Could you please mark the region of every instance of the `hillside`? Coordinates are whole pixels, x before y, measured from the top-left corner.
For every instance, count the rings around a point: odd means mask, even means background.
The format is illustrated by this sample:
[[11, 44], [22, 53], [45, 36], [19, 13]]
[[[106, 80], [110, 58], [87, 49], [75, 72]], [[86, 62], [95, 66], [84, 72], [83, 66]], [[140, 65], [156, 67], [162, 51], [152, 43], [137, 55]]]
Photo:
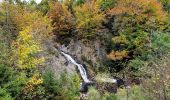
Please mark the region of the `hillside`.
[[23, 0], [4, 0], [0, 2], [0, 86], [0, 100], [169, 100], [170, 98], [170, 0], [42, 0], [41, 2], [34, 0], [27, 1]]

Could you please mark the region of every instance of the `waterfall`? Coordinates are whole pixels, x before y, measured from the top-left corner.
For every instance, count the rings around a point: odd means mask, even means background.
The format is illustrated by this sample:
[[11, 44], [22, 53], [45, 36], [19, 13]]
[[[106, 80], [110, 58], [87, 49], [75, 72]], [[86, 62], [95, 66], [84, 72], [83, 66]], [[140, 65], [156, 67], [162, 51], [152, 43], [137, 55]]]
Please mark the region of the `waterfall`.
[[[85, 83], [90, 83], [92, 82], [88, 79], [86, 70], [85, 69], [83, 66], [83, 65], [80, 64], [75, 61], [70, 55], [65, 53], [66, 52], [61, 51], [61, 53], [67, 60], [69, 62], [77, 66], [81, 76]], [[112, 78], [100, 77], [98, 80], [102, 81], [100, 82], [114, 83], [119, 84], [119, 81], [116, 79]]]
[[[80, 92], [83, 93], [87, 93], [88, 91], [88, 86], [93, 86], [95, 83], [89, 80], [87, 76], [87, 73], [84, 67], [82, 67], [84, 66], [80, 64], [75, 61], [70, 55], [65, 53], [62, 51], [60, 51], [63, 56], [67, 59], [67, 61], [77, 66], [81, 76], [84, 81], [84, 82], [80, 84]], [[127, 87], [125, 84], [123, 80], [122, 79], [118, 79], [106, 77], [99, 77], [98, 80], [99, 81], [107, 83], [110, 83], [117, 84], [118, 87], [122, 85], [124, 85], [127, 89], [131, 87], [127, 85]]]
[[87, 74], [85, 68], [84, 69], [83, 65], [77, 63], [71, 56], [67, 54], [62, 51], [61, 50], [61, 55], [62, 53], [64, 57], [65, 56], [66, 59], [71, 63], [77, 66], [81, 76], [84, 81], [85, 82], [87, 83], [92, 82], [87, 78]]

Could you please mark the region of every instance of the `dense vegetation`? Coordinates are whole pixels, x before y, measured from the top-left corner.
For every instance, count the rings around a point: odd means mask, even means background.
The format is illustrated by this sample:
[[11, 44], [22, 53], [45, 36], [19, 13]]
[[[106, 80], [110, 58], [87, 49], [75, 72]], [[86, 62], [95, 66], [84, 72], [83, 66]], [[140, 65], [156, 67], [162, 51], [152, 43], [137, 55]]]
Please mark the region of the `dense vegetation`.
[[80, 79], [77, 74], [73, 75], [61, 74], [59, 79], [55, 78], [54, 73], [51, 68], [45, 71], [41, 71], [45, 66], [46, 59], [42, 54], [46, 41], [56, 38], [56, 42], [63, 44], [69, 38], [77, 39], [80, 41], [94, 42], [98, 37], [102, 37], [101, 32], [105, 31], [112, 35], [112, 38], [103, 38], [107, 47], [107, 60], [103, 62], [105, 72], [109, 72], [109, 74], [117, 73], [117, 76], [126, 75], [122, 77], [126, 81], [130, 78], [137, 78], [143, 81], [138, 85], [133, 85], [131, 89], [121, 89], [115, 94], [105, 92], [104, 94], [94, 88], [90, 88], [88, 95], [88, 100], [124, 100], [125, 98], [129, 98], [129, 100], [166, 100], [170, 99], [170, 22], [170, 0], [60, 0], [62, 1], [54, 0], [42, 0], [40, 4], [38, 4], [33, 0], [29, 2], [18, 0], [5, 0], [0, 3], [0, 83], [0, 99], [3, 100], [40, 100], [49, 99], [56, 100], [60, 99], [67, 100], [78, 100], [80, 95], [79, 90]]

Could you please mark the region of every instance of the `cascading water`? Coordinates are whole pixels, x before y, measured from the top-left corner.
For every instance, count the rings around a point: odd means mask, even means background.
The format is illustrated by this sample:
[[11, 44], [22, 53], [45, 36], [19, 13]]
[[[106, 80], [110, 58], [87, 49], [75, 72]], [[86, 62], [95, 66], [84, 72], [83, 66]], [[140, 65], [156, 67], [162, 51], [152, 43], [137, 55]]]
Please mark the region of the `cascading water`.
[[[67, 60], [68, 61], [73, 64], [77, 66], [81, 76], [85, 83], [91, 83], [91, 82], [87, 77], [87, 73], [84, 67], [83, 66], [83, 65], [77, 63], [70, 55], [65, 53], [66, 52], [61, 51], [61, 53]], [[98, 80], [102, 81], [100, 82], [114, 83], [119, 83], [117, 79], [111, 78], [106, 78], [102, 77], [104, 78], [100, 77]]]
[[[84, 82], [80, 84], [80, 92], [85, 93], [87, 93], [88, 89], [88, 86], [92, 85], [90, 86], [94, 85], [94, 82], [90, 81], [87, 76], [87, 73], [84, 67], [82, 67], [84, 66], [80, 64], [75, 61], [70, 55], [65, 53], [66, 52], [60, 51], [63, 56], [67, 59], [67, 61], [77, 66], [81, 76]], [[102, 77], [98, 78], [98, 82], [99, 81], [106, 83], [111, 83], [119, 85], [117, 86], [124, 85], [127, 89], [127, 86], [125, 86], [124, 81], [122, 79], [118, 79], [106, 77]]]
[[81, 76], [84, 81], [85, 82], [87, 83], [92, 82], [87, 78], [87, 74], [85, 69], [82, 65], [77, 63], [71, 56], [67, 54], [62, 51], [61, 50], [61, 54], [63, 54], [68, 61], [73, 64], [77, 66]]

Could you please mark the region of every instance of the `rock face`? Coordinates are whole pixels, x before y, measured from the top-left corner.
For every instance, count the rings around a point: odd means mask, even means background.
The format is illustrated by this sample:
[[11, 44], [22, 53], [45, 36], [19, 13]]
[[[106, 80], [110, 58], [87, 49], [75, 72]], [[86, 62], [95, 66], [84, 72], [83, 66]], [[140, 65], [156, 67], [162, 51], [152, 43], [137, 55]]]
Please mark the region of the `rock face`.
[[93, 66], [93, 67], [97, 67], [100, 66], [100, 61], [101, 61], [106, 58], [106, 54], [105, 47], [100, 41], [101, 40], [96, 40], [92, 43], [84, 43], [81, 41], [71, 40], [71, 42], [66, 46], [62, 45], [61, 48], [61, 50], [70, 54], [78, 60], [78, 62], [83, 63], [87, 63]]
[[101, 43], [100, 40], [97, 40], [93, 43], [87, 44], [89, 43], [84, 43], [81, 41], [76, 41], [72, 39], [68, 45], [67, 46], [63, 45], [57, 45], [56, 47], [54, 42], [46, 42], [45, 46], [45, 55], [47, 60], [46, 63], [46, 68], [51, 68], [54, 72], [57, 77], [61, 74], [61, 73], [66, 72], [69, 74], [77, 73], [76, 72], [76, 66], [68, 62], [67, 61], [63, 55], [61, 54], [59, 50], [61, 50], [71, 55], [72, 55], [73, 59], [75, 56], [75, 60], [79, 63], [84, 64], [88, 63], [90, 65], [94, 67], [96, 67], [100, 66], [100, 60], [101, 62], [103, 58], [104, 60], [106, 55], [105, 48]]
[[45, 47], [44, 45], [45, 50], [44, 54], [46, 59], [46, 63], [45, 67], [46, 65], [45, 69], [51, 69], [54, 73], [56, 77], [56, 78], [60, 78], [58, 77], [62, 74], [61, 73], [73, 74], [76, 73], [76, 66], [72, 64], [67, 62], [67, 61], [57, 48], [54, 47], [54, 42], [51, 41], [49, 42], [50, 41], [46, 42]]
[[47, 60], [48, 58], [46, 65], [51, 68], [55, 72], [56, 76], [57, 76], [61, 75], [59, 74], [65, 71], [70, 74], [75, 73], [76, 73], [76, 66], [75, 66], [72, 64], [67, 62], [67, 61], [64, 57], [59, 51], [60, 50], [61, 50], [70, 55], [74, 58], [75, 58], [76, 62], [80, 63], [81, 64], [88, 65], [86, 66], [89, 70], [90, 69], [94, 70], [90, 72], [92, 72], [99, 67], [103, 67], [102, 64], [103, 61], [106, 60], [106, 46], [104, 40], [104, 39], [98, 38], [100, 37], [105, 36], [105, 40], [106, 39], [109, 39], [107, 38], [112, 36], [106, 35], [106, 33], [102, 33], [104, 34], [99, 34], [103, 36], [97, 36], [99, 37], [94, 39], [94, 41], [87, 42], [87, 41], [85, 42], [81, 40], [76, 39], [71, 37], [66, 46], [65, 44], [67, 43], [62, 44], [62, 45], [58, 43], [54, 42], [47, 42], [47, 44], [45, 46], [47, 53]]
[[65, 72], [69, 74], [77, 73], [76, 72], [75, 68], [76, 70], [76, 66], [75, 66], [72, 64], [68, 63], [66, 59], [60, 54], [59, 53], [58, 51], [58, 56], [51, 56], [48, 60], [50, 61], [46, 64], [48, 64], [48, 66], [50, 66], [54, 72], [57, 77], [62, 73], [66, 73]]

